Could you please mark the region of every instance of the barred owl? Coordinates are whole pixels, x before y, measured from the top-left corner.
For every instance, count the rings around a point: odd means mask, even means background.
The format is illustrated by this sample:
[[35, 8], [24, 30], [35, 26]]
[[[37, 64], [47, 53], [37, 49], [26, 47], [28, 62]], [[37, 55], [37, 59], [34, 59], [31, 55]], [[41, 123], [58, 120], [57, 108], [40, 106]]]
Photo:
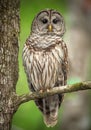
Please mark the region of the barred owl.
[[[61, 14], [55, 10], [51, 9], [47, 9], [38, 13], [36, 17], [34, 19], [32, 23], [31, 32], [24, 46], [23, 53], [23, 62], [29, 85], [30, 90], [33, 92], [37, 92], [41, 91], [43, 92], [54, 87], [65, 85], [67, 80], [68, 57], [66, 44], [64, 42], [62, 38], [63, 34], [64, 34], [65, 30], [64, 20]], [[44, 121], [47, 126], [48, 127], [56, 125], [58, 116], [58, 111], [62, 101], [63, 97], [63, 95], [61, 94], [54, 94], [56, 95], [45, 97], [46, 98], [36, 99], [35, 102], [36, 106], [37, 105], [39, 109], [42, 113], [44, 118]]]

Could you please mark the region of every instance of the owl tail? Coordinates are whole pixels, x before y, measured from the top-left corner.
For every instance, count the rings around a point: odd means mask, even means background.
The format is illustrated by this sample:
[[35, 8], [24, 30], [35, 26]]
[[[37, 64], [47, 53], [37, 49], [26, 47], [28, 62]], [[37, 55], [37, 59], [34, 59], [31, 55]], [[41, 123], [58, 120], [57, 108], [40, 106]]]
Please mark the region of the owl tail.
[[56, 125], [57, 123], [58, 114], [58, 110], [62, 101], [62, 99], [63, 95], [62, 95], [54, 94], [56, 95], [46, 97], [46, 98], [36, 100], [35, 102], [36, 104], [43, 114], [44, 119], [44, 123], [45, 123], [47, 127], [52, 127]]
[[43, 109], [44, 123], [45, 123], [47, 127], [52, 127], [56, 125], [58, 116], [59, 102], [58, 95], [52, 95], [54, 96], [50, 96], [43, 99]]
[[42, 116], [44, 116], [44, 123], [45, 123], [47, 127], [52, 127], [56, 125], [57, 124], [58, 112], [58, 108], [56, 107], [55, 109], [50, 111], [50, 113], [46, 113]]

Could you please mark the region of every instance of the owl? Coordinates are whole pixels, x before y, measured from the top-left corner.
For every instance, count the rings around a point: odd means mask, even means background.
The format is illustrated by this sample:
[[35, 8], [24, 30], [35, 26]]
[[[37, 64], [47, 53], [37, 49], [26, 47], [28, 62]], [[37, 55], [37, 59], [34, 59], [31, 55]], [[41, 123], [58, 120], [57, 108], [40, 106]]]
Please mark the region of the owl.
[[[23, 62], [28, 81], [29, 85], [30, 91], [35, 92], [44, 92], [55, 87], [62, 86], [66, 84], [67, 80], [68, 60], [68, 54], [66, 45], [64, 42], [62, 37], [65, 32], [65, 25], [64, 20], [61, 14], [55, 10], [53, 9], [45, 9], [37, 14], [32, 23], [31, 30], [31, 32], [25, 43], [23, 51]], [[58, 111], [60, 106], [63, 99], [63, 95], [61, 94], [55, 94], [52, 96], [48, 96], [44, 98], [38, 99], [35, 100], [35, 104], [37, 105], [39, 109], [42, 113], [43, 114], [44, 122], [45, 123], [47, 127], [52, 127], [56, 125], [58, 116]]]

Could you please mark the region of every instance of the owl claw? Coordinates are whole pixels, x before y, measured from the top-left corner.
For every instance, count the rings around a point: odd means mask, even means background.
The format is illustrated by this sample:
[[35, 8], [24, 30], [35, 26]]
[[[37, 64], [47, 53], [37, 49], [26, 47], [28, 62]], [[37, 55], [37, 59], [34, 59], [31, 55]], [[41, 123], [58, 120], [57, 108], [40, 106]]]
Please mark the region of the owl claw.
[[39, 92], [42, 93], [43, 93], [43, 90], [41, 88]]
[[49, 92], [50, 88], [49, 90], [48, 87], [46, 91]]
[[41, 89], [38, 91], [41, 93], [46, 92], [44, 91], [49, 92], [50, 89], [48, 87], [45, 91]]

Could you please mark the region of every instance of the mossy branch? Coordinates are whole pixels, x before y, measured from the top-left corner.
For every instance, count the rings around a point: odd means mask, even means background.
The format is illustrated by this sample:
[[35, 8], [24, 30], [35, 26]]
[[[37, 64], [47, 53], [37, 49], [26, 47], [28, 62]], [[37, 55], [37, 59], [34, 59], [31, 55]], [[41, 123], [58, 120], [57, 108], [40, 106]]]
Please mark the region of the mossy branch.
[[60, 94], [74, 92], [82, 90], [86, 90], [91, 89], [91, 81], [84, 81], [86, 82], [81, 82], [69, 85], [61, 86], [53, 88], [45, 92], [30, 92], [30, 93], [19, 96], [19, 99], [17, 103], [19, 105], [23, 103], [27, 102], [31, 100], [35, 100], [36, 99], [41, 98], [52, 95], [56, 94]]

